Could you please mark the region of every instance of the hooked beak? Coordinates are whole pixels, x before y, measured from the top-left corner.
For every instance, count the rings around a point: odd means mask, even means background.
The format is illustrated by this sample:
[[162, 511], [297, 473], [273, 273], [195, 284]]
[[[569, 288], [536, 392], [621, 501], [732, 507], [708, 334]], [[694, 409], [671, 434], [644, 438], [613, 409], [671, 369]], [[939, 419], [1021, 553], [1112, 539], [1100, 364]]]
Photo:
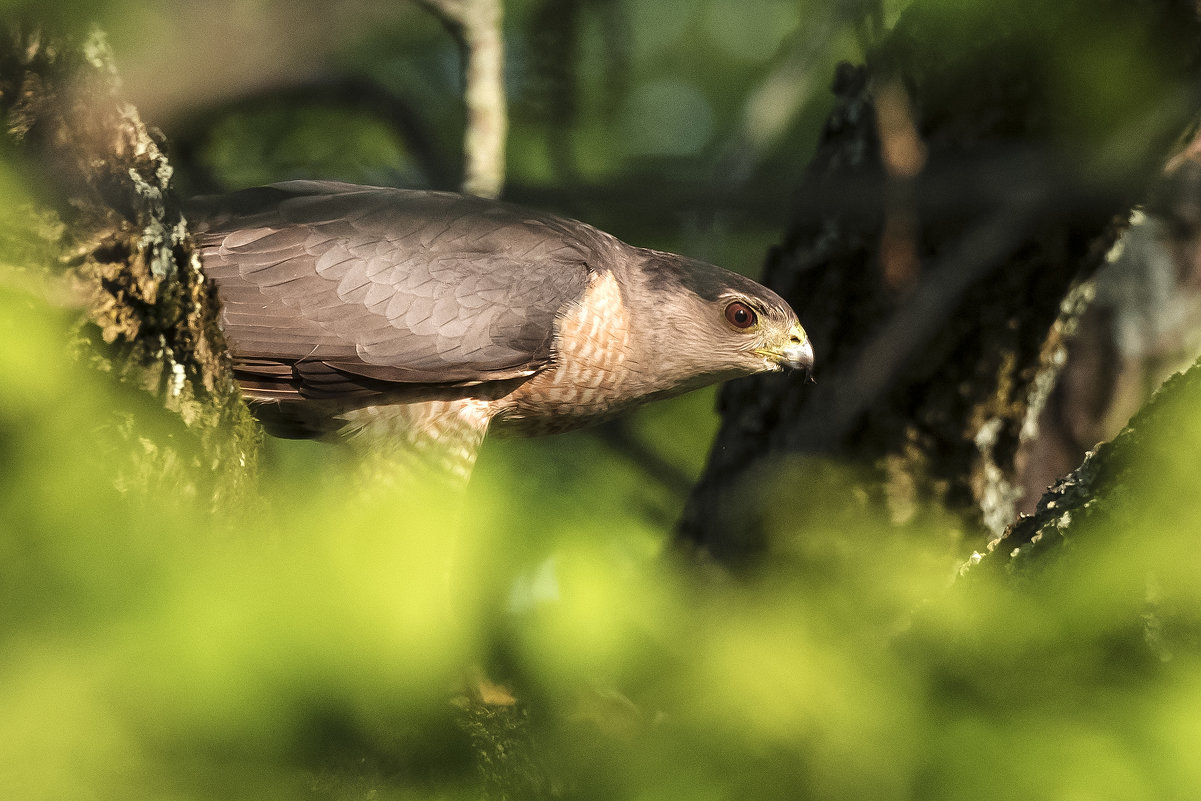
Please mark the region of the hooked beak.
[[808, 380], [812, 380], [812, 370], [814, 363], [814, 353], [811, 342], [801, 325], [797, 323], [791, 328], [789, 344], [777, 351], [773, 354], [778, 364], [791, 369], [804, 371]]

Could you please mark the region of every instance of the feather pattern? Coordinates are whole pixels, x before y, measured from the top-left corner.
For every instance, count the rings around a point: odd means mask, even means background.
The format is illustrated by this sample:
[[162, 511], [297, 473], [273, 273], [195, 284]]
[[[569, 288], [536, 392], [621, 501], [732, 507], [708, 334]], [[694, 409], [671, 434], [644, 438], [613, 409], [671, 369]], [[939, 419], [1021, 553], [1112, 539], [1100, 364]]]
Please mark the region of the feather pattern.
[[260, 383], [263, 397], [329, 397], [387, 394], [389, 385], [448, 385], [510, 379], [534, 374], [551, 360], [555, 319], [583, 294], [597, 249], [610, 247], [607, 236], [585, 225], [484, 200], [445, 193], [380, 188], [314, 181], [297, 181], [196, 200], [189, 213], [197, 232], [206, 274], [216, 282], [223, 304], [223, 322], [239, 374]]

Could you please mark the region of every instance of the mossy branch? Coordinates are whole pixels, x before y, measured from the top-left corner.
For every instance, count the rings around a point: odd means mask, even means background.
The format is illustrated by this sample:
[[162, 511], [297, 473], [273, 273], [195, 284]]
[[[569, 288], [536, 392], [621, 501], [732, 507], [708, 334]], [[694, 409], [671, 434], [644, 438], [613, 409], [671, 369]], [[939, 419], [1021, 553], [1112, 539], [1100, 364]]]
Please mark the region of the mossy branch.
[[155, 452], [160, 463], [144, 472], [181, 491], [210, 492], [216, 505], [246, 492], [254, 473], [259, 435], [233, 379], [218, 319], [218, 302], [212, 285], [207, 283], [171, 185], [173, 172], [159, 134], [142, 121], [136, 108], [122, 97], [121, 81], [104, 34], [95, 28], [82, 36], [9, 29], [0, 44], [0, 114], [16, 155], [39, 176], [40, 202], [59, 215], [62, 225], [41, 227], [58, 238], [52, 244], [61, 255], [59, 272], [65, 275], [86, 314], [82, 333], [97, 346], [87, 350], [100, 368], [150, 392], [182, 421], [193, 442], [179, 442], [180, 453]]

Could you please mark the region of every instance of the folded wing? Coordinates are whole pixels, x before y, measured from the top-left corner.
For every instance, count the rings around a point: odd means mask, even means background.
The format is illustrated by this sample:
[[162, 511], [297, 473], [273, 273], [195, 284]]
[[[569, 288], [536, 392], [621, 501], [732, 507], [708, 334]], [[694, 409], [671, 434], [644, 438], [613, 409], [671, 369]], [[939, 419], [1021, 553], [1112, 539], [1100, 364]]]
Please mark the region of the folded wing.
[[552, 358], [555, 316], [584, 293], [597, 232], [588, 226], [486, 200], [442, 193], [355, 186], [328, 182], [297, 181], [196, 200], [188, 212], [200, 246], [206, 275], [217, 283], [223, 306], [223, 323], [240, 381], [249, 395], [264, 400], [330, 399], [358, 406], [381, 394], [427, 385], [450, 387], [516, 379], [534, 374]]

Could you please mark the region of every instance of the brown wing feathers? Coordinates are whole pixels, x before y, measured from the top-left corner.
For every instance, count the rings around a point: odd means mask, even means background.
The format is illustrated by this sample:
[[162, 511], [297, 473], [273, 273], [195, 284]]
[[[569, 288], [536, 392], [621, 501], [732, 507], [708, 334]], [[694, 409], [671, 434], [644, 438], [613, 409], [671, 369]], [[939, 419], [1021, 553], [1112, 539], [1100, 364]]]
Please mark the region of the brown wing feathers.
[[198, 228], [206, 273], [217, 283], [224, 307], [223, 321], [242, 383], [249, 393], [264, 400], [312, 398], [355, 400], [421, 384], [450, 385], [502, 380], [532, 374], [550, 359], [555, 314], [583, 293], [591, 252], [556, 218], [537, 219], [498, 204], [447, 194], [357, 187], [319, 182], [293, 182], [217, 198], [200, 198], [190, 213]]

